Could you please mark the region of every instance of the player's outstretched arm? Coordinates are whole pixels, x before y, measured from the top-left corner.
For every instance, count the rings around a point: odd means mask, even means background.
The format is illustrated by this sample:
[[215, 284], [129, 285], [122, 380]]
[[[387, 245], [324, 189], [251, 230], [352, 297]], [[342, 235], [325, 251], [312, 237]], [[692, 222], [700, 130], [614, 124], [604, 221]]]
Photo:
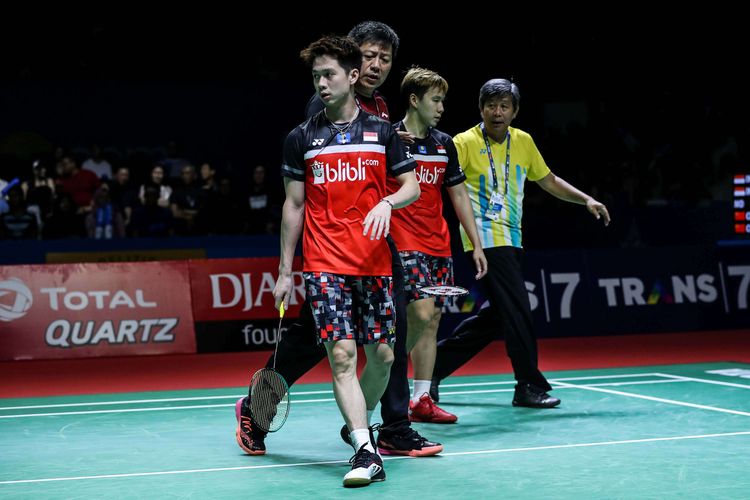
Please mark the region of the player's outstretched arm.
[[551, 172], [537, 182], [541, 188], [554, 196], [562, 200], [574, 203], [585, 205], [588, 211], [598, 219], [603, 219], [605, 226], [609, 225], [610, 221], [610, 216], [606, 206], [589, 195], [579, 190], [561, 178]]

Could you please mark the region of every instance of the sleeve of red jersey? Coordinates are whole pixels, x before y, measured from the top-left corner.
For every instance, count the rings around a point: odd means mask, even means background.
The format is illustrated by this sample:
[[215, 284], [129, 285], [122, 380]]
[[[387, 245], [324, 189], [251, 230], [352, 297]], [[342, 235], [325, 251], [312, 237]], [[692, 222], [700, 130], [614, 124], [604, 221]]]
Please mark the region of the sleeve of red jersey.
[[445, 150], [448, 157], [448, 161], [444, 178], [444, 185], [447, 187], [455, 186], [465, 181], [466, 177], [459, 163], [457, 150], [453, 141], [449, 136], [444, 143]]
[[305, 182], [306, 166], [304, 159], [304, 150], [302, 146], [303, 139], [303, 135], [300, 127], [297, 127], [289, 133], [284, 142], [283, 148], [281, 173], [282, 177], [287, 177], [295, 180]]
[[389, 174], [395, 177], [415, 169], [417, 165], [407, 147], [401, 140], [392, 126], [388, 122], [383, 122], [380, 128], [380, 132], [385, 138], [386, 157]]

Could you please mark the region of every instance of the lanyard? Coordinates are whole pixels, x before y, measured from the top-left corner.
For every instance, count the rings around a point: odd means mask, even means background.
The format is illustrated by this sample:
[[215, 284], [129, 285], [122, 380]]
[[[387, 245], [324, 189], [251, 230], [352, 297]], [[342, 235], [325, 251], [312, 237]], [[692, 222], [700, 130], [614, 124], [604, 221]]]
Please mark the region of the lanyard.
[[[481, 123], [480, 126], [485, 144], [492, 173], [493, 183], [493, 190], [497, 190], [498, 184], [494, 161], [491, 150], [491, 147], [488, 136], [485, 129], [484, 123]], [[506, 131], [506, 155], [504, 175], [504, 197], [507, 196], [508, 190], [508, 183], [510, 164], [510, 132]]]

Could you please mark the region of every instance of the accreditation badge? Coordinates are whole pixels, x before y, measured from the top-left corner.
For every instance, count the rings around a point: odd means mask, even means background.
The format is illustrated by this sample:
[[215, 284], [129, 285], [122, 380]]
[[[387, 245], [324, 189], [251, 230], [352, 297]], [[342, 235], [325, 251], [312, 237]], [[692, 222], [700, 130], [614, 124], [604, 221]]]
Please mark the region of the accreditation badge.
[[497, 192], [493, 192], [490, 198], [490, 202], [489, 207], [485, 214], [487, 218], [494, 221], [498, 221], [500, 218], [500, 214], [503, 208], [504, 204], [504, 197], [501, 193]]

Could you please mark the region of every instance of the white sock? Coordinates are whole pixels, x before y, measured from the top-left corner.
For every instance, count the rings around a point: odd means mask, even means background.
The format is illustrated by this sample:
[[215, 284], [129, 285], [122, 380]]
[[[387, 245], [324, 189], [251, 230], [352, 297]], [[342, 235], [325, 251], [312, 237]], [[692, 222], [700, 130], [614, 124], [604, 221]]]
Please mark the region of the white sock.
[[414, 403], [417, 403], [422, 395], [429, 392], [431, 384], [431, 380], [417, 380], [415, 379], [413, 383], [414, 387], [413, 391], [413, 395], [411, 399]]
[[363, 444], [367, 450], [373, 453], [375, 452], [373, 445], [370, 441], [369, 429], [356, 429], [350, 432], [350, 438], [353, 444], [356, 451], [359, 451]]
[[371, 421], [374, 410], [367, 410], [367, 423], [369, 427], [371, 425]]

